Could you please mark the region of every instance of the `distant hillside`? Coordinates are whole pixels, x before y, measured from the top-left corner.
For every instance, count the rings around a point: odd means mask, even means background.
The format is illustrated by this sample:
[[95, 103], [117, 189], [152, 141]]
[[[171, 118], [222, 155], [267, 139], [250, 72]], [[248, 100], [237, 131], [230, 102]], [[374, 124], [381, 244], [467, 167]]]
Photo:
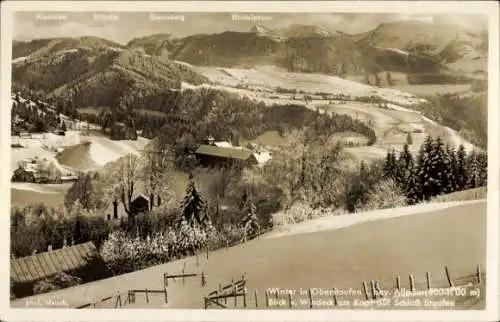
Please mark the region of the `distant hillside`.
[[219, 34], [204, 35], [195, 35], [183, 38], [175, 38], [167, 34], [156, 35], [135, 39], [126, 46], [131, 48], [144, 50], [145, 54], [181, 61], [200, 66], [239, 67], [252, 67], [260, 65], [273, 65], [284, 68], [289, 71], [321, 73], [340, 76], [369, 74], [373, 75], [384, 71], [401, 72], [409, 75], [411, 83], [454, 83], [471, 82], [473, 78], [483, 77], [487, 69], [486, 62], [487, 37], [483, 34], [473, 33], [451, 24], [438, 23], [432, 24], [414, 21], [400, 21], [382, 24], [370, 32], [357, 35], [351, 35], [314, 25], [293, 24], [281, 29], [273, 30], [259, 23], [246, 32], [227, 31]]
[[168, 60], [170, 52], [175, 49], [176, 45], [172, 42], [177, 38], [171, 34], [155, 34], [146, 37], [136, 38], [132, 39], [126, 46], [131, 49], [137, 50], [145, 54], [154, 56], [158, 57], [161, 61]]
[[116, 108], [133, 98], [180, 87], [182, 81], [194, 84], [209, 82], [206, 78], [198, 74], [188, 67], [169, 61], [163, 61], [129, 49], [117, 47], [113, 43], [103, 39], [92, 37], [84, 37], [72, 39], [63, 39], [25, 43], [15, 42], [13, 51], [16, 55], [32, 53], [26, 59], [12, 64], [12, 72], [13, 88], [28, 88], [33, 91], [44, 93], [48, 99], [53, 99], [63, 104], [69, 104], [78, 108], [89, 107], [109, 107]]
[[[464, 72], [463, 66], [472, 65], [476, 67], [466, 72], [479, 71], [487, 73], [487, 35], [483, 33], [471, 32], [457, 25], [446, 23], [428, 23], [416, 21], [399, 21], [388, 23], [383, 23], [373, 30], [357, 37], [357, 44], [363, 48], [369, 47], [384, 48], [386, 52], [399, 53], [401, 57], [407, 56], [418, 61], [413, 63], [412, 72], [424, 72], [440, 70], [451, 75], [455, 72]], [[445, 67], [448, 71], [442, 70]], [[460, 64], [455, 63], [460, 60]]]
[[280, 46], [278, 41], [273, 38], [266, 36], [260, 36], [259, 34], [251, 32], [238, 32], [229, 31], [218, 34], [208, 35], [196, 35], [187, 37], [179, 41], [177, 47], [172, 53], [171, 58], [177, 60], [184, 61], [196, 65], [211, 65], [229, 67], [234, 66], [238, 66], [242, 67], [248, 64], [252, 65], [264, 63], [273, 63]]
[[428, 23], [416, 21], [395, 21], [397, 22], [383, 23], [373, 30], [364, 34], [358, 43], [368, 44], [381, 47], [398, 49], [406, 51], [415, 51], [431, 55], [435, 55], [439, 54], [449, 42], [457, 38], [465, 37], [469, 38], [474, 37], [457, 25], [438, 23]]
[[108, 40], [102, 38], [90, 36], [86, 36], [78, 38], [61, 38], [39, 39], [28, 42], [14, 41], [13, 44], [12, 58], [15, 59], [21, 57], [31, 56], [31, 58], [43, 56], [65, 51], [72, 51], [78, 49], [83, 49], [93, 52], [108, 48], [119, 48], [123, 49], [123, 46]]
[[331, 36], [336, 34], [328, 30], [319, 26], [313, 25], [292, 24], [284, 28], [277, 31], [281, 36], [289, 38], [294, 37], [326, 37]]

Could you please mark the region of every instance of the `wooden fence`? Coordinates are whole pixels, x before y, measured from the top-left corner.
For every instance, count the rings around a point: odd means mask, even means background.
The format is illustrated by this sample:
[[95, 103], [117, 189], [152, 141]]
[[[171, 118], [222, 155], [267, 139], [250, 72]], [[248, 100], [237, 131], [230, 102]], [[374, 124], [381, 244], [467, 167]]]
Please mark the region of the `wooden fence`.
[[[204, 306], [206, 310], [210, 304], [218, 305], [218, 307], [227, 308], [227, 304], [228, 298], [233, 300], [234, 307], [238, 306], [238, 298], [242, 298], [243, 303], [242, 303], [245, 308], [247, 307], [247, 292], [246, 285], [247, 281], [244, 275], [243, 275], [240, 280], [236, 281], [233, 280], [229, 283], [223, 286], [224, 285], [219, 284], [219, 289], [209, 293], [208, 295], [204, 297]], [[224, 304], [222, 304], [222, 300], [224, 300]]]
[[[234, 307], [238, 306], [237, 298], [242, 298], [241, 305], [245, 308], [259, 308], [263, 299], [259, 300], [259, 292], [255, 289], [253, 293], [248, 294], [246, 286], [246, 279], [229, 283], [223, 287], [219, 286], [219, 290], [213, 291], [204, 297], [204, 306], [206, 310], [211, 304], [221, 308], [228, 308], [227, 299], [233, 299]], [[454, 276], [448, 267], [444, 267], [443, 273], [446, 279], [433, 279], [430, 272], [425, 272], [425, 282], [416, 283], [414, 274], [409, 274], [407, 280], [404, 284], [409, 286], [409, 291], [429, 290], [433, 288], [449, 288], [466, 286], [470, 284], [482, 284], [484, 273], [478, 264], [473, 274], [458, 276]], [[312, 309], [321, 307], [315, 306], [315, 298], [313, 289], [305, 290], [306, 301], [301, 301], [302, 305], [297, 305], [297, 300], [292, 293], [282, 294], [278, 292], [272, 292], [268, 290], [264, 291], [265, 299], [261, 308], [297, 308], [300, 306]], [[362, 297], [368, 301], [375, 301], [384, 298], [385, 291], [404, 290], [400, 275], [395, 277], [394, 286], [385, 289], [379, 280], [364, 281], [360, 284]], [[342, 300], [341, 296], [337, 296], [337, 288], [331, 288], [331, 301], [334, 307], [339, 307]]]

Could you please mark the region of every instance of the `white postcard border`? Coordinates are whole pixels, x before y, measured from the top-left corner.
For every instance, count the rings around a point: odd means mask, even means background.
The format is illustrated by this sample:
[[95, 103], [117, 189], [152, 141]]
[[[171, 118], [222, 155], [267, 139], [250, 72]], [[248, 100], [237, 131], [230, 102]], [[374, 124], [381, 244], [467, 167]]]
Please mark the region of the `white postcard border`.
[[[0, 220], [0, 225], [4, 230], [1, 235], [0, 254], [4, 259], [0, 267], [2, 278], [2, 290], [0, 297], [0, 319], [8, 321], [55, 321], [80, 320], [107, 321], [164, 320], [181, 321], [192, 320], [215, 321], [304, 321], [348, 320], [353, 321], [378, 320], [394, 321], [407, 320], [476, 321], [498, 320], [499, 286], [498, 272], [499, 202], [499, 129], [498, 91], [499, 85], [498, 73], [499, 69], [499, 32], [498, 3], [489, 1], [371, 1], [361, 2], [339, 1], [334, 2], [312, 1], [295, 2], [277, 1], [228, 2], [218, 1], [172, 1], [167, 2], [147, 1], [143, 2], [81, 1], [10, 1], [2, 2], [1, 23], [1, 71], [0, 147], [1, 151], [0, 166], [0, 203], [4, 210]], [[265, 13], [274, 12], [319, 12], [394, 13], [406, 12], [411, 13], [480, 13], [489, 15], [489, 82], [488, 115], [489, 119], [488, 138], [488, 168], [487, 283], [486, 310], [425, 311], [313, 310], [194, 310], [162, 309], [154, 310], [145, 309], [109, 310], [26, 309], [13, 309], [9, 308], [8, 277], [10, 273], [9, 252], [10, 161], [10, 80], [11, 68], [12, 26], [12, 14], [17, 11], [75, 11], [120, 12], [224, 12], [232, 13], [251, 12]]]

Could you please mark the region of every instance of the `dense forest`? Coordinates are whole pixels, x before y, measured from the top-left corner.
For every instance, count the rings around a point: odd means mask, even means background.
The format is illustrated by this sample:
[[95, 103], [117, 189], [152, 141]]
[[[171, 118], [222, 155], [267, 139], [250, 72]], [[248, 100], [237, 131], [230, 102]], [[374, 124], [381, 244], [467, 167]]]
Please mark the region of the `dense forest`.
[[463, 97], [456, 94], [440, 94], [430, 97], [426, 97], [427, 103], [414, 107], [428, 117], [439, 123], [449, 127], [458, 131], [460, 135], [479, 147], [485, 149], [487, 148], [488, 134], [488, 113], [487, 92], [483, 92], [476, 95]]
[[413, 157], [406, 144], [398, 157], [394, 151], [388, 152], [384, 165], [385, 176], [393, 179], [408, 199], [408, 203], [413, 204], [423, 200], [429, 200], [438, 195], [487, 186], [487, 153], [474, 150], [467, 154], [462, 144], [456, 149], [449, 145], [444, 145], [439, 137], [434, 140], [428, 136], [420, 148], [418, 155]]
[[14, 99], [14, 107], [11, 115], [13, 122], [13, 128], [16, 130], [23, 130], [36, 133], [41, 133], [59, 129], [66, 132], [66, 125], [57, 111], [47, 108], [42, 108], [33, 105], [28, 101], [20, 98], [17, 94]]

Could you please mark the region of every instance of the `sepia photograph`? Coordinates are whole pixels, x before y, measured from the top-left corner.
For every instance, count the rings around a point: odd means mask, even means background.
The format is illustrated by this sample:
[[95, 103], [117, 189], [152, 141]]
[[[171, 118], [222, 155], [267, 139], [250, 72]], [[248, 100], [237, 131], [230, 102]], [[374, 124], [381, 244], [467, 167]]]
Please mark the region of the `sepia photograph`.
[[171, 5], [166, 2], [139, 9], [139, 1], [119, 5], [86, 2], [87, 8], [55, 5], [54, 9], [36, 9], [7, 2], [8, 20], [2, 21], [2, 128], [2, 204], [5, 214], [5, 270], [1, 284], [11, 289], [5, 310], [56, 309], [74, 320], [83, 312], [110, 317], [125, 309], [121, 317], [143, 319], [140, 309], [161, 310], [152, 318], [168, 318], [170, 309], [197, 310], [199, 319], [210, 320], [211, 312], [225, 312], [236, 320], [241, 312], [279, 313], [274, 319], [293, 318], [295, 313], [318, 314], [365, 311], [367, 321], [383, 314], [411, 311], [435, 318], [439, 312], [471, 313], [498, 314], [498, 271], [498, 259], [489, 253], [498, 249], [498, 96], [491, 97], [498, 87], [498, 52], [498, 16], [498, 7], [484, 2], [463, 10], [407, 10], [361, 10], [361, 4], [349, 3], [353, 10], [288, 10], [266, 10], [266, 2], [224, 8], [223, 3]]

